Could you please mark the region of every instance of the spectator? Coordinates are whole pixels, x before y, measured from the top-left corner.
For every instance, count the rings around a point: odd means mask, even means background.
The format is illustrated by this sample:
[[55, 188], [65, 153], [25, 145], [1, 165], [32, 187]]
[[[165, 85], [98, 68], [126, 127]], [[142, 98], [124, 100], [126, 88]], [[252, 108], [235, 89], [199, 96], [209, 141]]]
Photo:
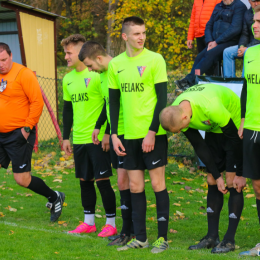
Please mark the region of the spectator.
[[205, 39], [207, 46], [202, 52], [198, 54], [193, 65], [191, 72], [184, 78], [180, 80], [175, 81], [175, 84], [182, 90], [186, 89], [191, 86], [195, 84], [195, 70], [200, 70], [201, 75], [205, 73], [211, 69], [216, 62], [222, 59], [223, 55], [223, 50], [228, 47], [232, 46], [238, 43], [239, 37], [242, 29], [243, 21], [244, 14], [246, 10], [246, 6], [239, 0], [223, 0], [222, 2], [216, 5], [209, 21], [206, 26], [205, 33]]
[[[256, 6], [260, 4], [260, 0], [249, 0], [249, 2], [251, 6], [251, 8], [245, 12], [243, 26], [242, 33], [240, 37], [239, 44], [228, 48], [224, 50], [223, 57], [223, 67], [224, 77], [227, 78], [231, 77], [235, 77], [236, 70], [235, 67], [235, 59], [243, 57], [245, 52], [247, 48], [255, 45], [260, 44], [260, 41], [254, 38], [252, 28], [254, 12], [253, 10]], [[243, 71], [242, 73], [242, 78], [243, 76]]]
[[194, 0], [194, 2], [190, 20], [190, 22], [187, 39], [187, 47], [190, 49], [194, 48], [193, 47], [193, 42], [194, 38], [196, 38], [198, 54], [199, 53], [205, 48], [206, 48], [205, 35], [205, 28], [208, 21], [209, 20], [214, 8], [217, 4], [221, 2], [221, 0]]

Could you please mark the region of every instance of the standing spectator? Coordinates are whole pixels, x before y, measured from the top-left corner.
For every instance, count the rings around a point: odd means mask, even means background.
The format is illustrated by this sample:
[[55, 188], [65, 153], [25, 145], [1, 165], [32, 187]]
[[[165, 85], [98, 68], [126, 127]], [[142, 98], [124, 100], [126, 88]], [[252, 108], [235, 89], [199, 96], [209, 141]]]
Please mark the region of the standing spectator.
[[[245, 12], [243, 26], [242, 33], [240, 37], [239, 44], [225, 49], [223, 55], [223, 65], [224, 77], [226, 78], [235, 77], [236, 72], [235, 63], [235, 59], [243, 57], [245, 52], [247, 48], [255, 45], [260, 44], [260, 41], [254, 38], [252, 28], [254, 12], [253, 10], [256, 6], [260, 4], [260, 0], [249, 0], [249, 2], [251, 6], [251, 8]], [[244, 74], [242, 71], [242, 78]]]
[[179, 89], [184, 90], [195, 84], [195, 70], [200, 70], [200, 74], [202, 75], [207, 72], [215, 65], [217, 61], [222, 60], [223, 54], [224, 49], [228, 47], [233, 46], [238, 43], [240, 35], [242, 30], [244, 13], [247, 9], [245, 5], [239, 0], [223, 0], [222, 2], [216, 5], [209, 21], [206, 26], [205, 33], [205, 38], [207, 46], [202, 52], [198, 54], [193, 65], [191, 72], [184, 78], [180, 80], [176, 80], [175, 83]]
[[206, 25], [210, 18], [214, 8], [217, 4], [221, 2], [221, 0], [194, 0], [194, 2], [190, 20], [190, 22], [187, 39], [187, 47], [190, 49], [194, 48], [193, 47], [193, 42], [194, 38], [196, 38], [198, 53], [200, 53], [207, 46], [205, 40], [205, 29]]
[[0, 167], [7, 169], [11, 160], [14, 178], [17, 184], [23, 187], [27, 188], [40, 195], [45, 197], [49, 200], [46, 205], [51, 211], [51, 216], [50, 221], [54, 223], [61, 215], [65, 194], [61, 192], [54, 191], [47, 186], [43, 180], [35, 176], [31, 175], [31, 160], [33, 148], [36, 136], [35, 126], [38, 122], [41, 115], [44, 104], [39, 84], [35, 75], [30, 69], [12, 61], [13, 56], [9, 47], [7, 44], [0, 42], [0, 113], [1, 117], [0, 124]]

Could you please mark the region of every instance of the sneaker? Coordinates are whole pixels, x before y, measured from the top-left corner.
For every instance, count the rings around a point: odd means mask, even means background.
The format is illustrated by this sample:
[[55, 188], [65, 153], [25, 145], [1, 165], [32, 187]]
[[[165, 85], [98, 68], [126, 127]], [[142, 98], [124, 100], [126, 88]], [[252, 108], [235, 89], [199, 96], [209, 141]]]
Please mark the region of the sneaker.
[[114, 227], [108, 224], [106, 224], [103, 228], [102, 226], [102, 231], [97, 235], [100, 237], [105, 237], [112, 236], [117, 234], [117, 230], [116, 227]]
[[174, 81], [175, 85], [180, 89], [184, 91], [190, 87], [190, 85], [188, 81], [184, 78], [184, 79]]
[[211, 253], [227, 253], [231, 251], [234, 251], [235, 249], [235, 242], [233, 242], [229, 240], [224, 240], [217, 245], [217, 246], [212, 249]]
[[78, 226], [77, 227], [75, 230], [69, 231], [67, 232], [70, 233], [76, 233], [80, 234], [81, 233], [91, 233], [96, 232], [96, 228], [95, 224], [92, 226], [87, 224], [87, 223], [83, 223]]
[[120, 237], [120, 233], [119, 235], [111, 236], [108, 237], [108, 240], [114, 241], [116, 239]]
[[130, 236], [126, 236], [125, 234], [120, 234], [118, 237], [108, 244], [108, 246], [115, 246], [113, 245], [119, 246], [123, 246], [127, 244], [131, 239]]
[[162, 237], [158, 238], [153, 244], [153, 249], [150, 251], [153, 253], [160, 253], [168, 249], [169, 247], [169, 245], [167, 241], [164, 241], [166, 240]]
[[125, 246], [117, 248], [117, 251], [124, 251], [132, 248], [135, 249], [139, 249], [148, 248], [149, 246], [148, 239], [144, 242], [142, 242], [134, 238], [135, 239], [133, 239], [126, 244]]
[[260, 243], [258, 243], [255, 247], [247, 251], [242, 252], [238, 255], [243, 256], [258, 256], [260, 255], [259, 251], [260, 253]]
[[197, 245], [193, 245], [188, 248], [190, 250], [194, 250], [206, 248], [208, 249], [209, 248], [213, 248], [215, 247], [220, 243], [219, 238], [215, 238], [217, 239], [208, 236], [207, 234], [205, 237], [203, 237]]
[[51, 222], [55, 222], [60, 216], [62, 212], [63, 203], [65, 199], [65, 194], [61, 192], [55, 191], [57, 194], [57, 198], [55, 202], [53, 203], [47, 202], [46, 207], [50, 209], [51, 215], [50, 220]]

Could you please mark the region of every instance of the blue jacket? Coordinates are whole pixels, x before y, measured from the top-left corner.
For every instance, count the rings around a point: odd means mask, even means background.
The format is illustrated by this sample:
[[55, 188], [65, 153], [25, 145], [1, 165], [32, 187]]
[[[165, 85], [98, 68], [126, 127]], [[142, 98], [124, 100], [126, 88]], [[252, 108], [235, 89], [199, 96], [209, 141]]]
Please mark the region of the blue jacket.
[[239, 0], [234, 0], [231, 5], [223, 5], [223, 1], [215, 6], [211, 17], [206, 26], [205, 33], [205, 40], [207, 44], [212, 41], [216, 41], [217, 45], [223, 43], [230, 41], [238, 41], [242, 30], [244, 14], [247, 9], [244, 3]]

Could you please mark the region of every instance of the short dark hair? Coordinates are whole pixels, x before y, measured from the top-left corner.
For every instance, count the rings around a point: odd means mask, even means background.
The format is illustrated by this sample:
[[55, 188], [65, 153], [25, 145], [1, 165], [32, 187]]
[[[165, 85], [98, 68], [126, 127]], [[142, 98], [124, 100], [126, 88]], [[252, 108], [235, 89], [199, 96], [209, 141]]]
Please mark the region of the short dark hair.
[[11, 55], [11, 51], [9, 47], [6, 43], [0, 42], [0, 52], [1, 52], [5, 50], [8, 54], [10, 56]]
[[260, 12], [260, 6], [259, 5], [254, 8], [254, 13]]
[[125, 33], [128, 27], [129, 29], [129, 26], [138, 25], [144, 25], [145, 23], [143, 19], [139, 17], [135, 16], [133, 16], [125, 18], [122, 24], [122, 33]]
[[84, 43], [86, 42], [86, 38], [83, 35], [79, 34], [73, 34], [66, 38], [61, 41], [61, 46], [69, 46], [67, 45], [72, 44], [77, 45], [79, 42]]
[[98, 56], [107, 56], [107, 54], [103, 46], [99, 43], [95, 41], [88, 41], [83, 44], [83, 45], [78, 56], [79, 60], [83, 62], [85, 59], [86, 58], [92, 59], [93, 60]]

